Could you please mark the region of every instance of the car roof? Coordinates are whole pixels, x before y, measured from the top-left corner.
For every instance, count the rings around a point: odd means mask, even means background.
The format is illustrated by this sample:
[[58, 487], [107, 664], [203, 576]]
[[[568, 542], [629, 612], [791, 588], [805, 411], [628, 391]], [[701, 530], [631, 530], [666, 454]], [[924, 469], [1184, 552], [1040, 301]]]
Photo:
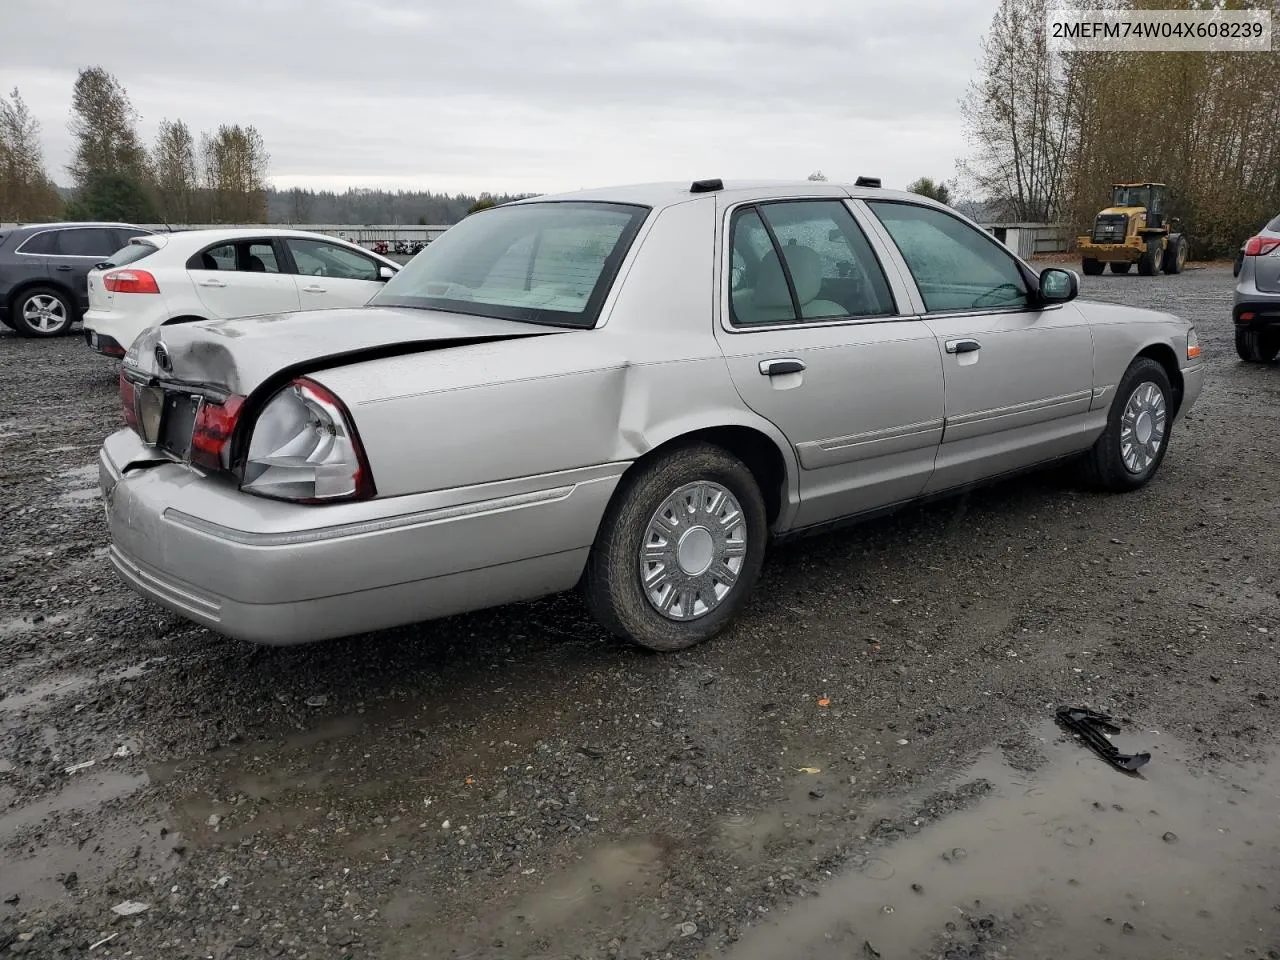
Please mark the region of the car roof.
[[94, 221], [74, 221], [70, 222], [54, 222], [25, 224], [12, 228], [9, 232], [35, 232], [56, 229], [92, 227], [120, 228], [125, 229], [134, 229], [146, 232], [153, 232], [150, 228], [142, 227], [138, 225], [120, 222]]
[[169, 234], [170, 245], [179, 242], [185, 242], [191, 246], [200, 246], [220, 240], [230, 241], [263, 237], [293, 237], [326, 240], [343, 240], [339, 237], [308, 231], [276, 227], [265, 226], [260, 228], [239, 227], [235, 228], [208, 228], [192, 230], [176, 230]]
[[877, 187], [866, 187], [822, 181], [794, 180], [724, 181], [722, 188], [698, 192], [691, 191], [692, 181], [649, 183], [587, 189], [571, 192], [533, 197], [514, 202], [520, 204], [544, 202], [586, 201], [636, 204], [658, 209], [706, 197], [720, 196], [731, 202], [796, 196], [844, 198], [851, 196], [861, 199], [907, 199], [927, 205], [937, 205], [927, 198], [907, 192]]

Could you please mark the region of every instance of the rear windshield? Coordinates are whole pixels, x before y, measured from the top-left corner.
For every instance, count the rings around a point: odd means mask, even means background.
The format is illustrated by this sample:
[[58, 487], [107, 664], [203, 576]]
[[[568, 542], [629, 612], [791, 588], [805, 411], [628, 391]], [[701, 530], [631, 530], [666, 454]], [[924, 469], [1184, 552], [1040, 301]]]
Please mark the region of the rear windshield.
[[156, 252], [157, 247], [140, 239], [133, 241], [113, 254], [104, 262], [105, 266], [121, 267], [140, 260]]
[[1267, 225], [1266, 229], [1270, 232], [1280, 233], [1280, 216], [1278, 216]]
[[560, 326], [593, 327], [616, 273], [649, 209], [645, 207], [610, 203], [568, 201], [519, 204], [491, 209], [474, 215], [453, 226], [405, 266], [372, 300], [369, 305], [414, 307]]

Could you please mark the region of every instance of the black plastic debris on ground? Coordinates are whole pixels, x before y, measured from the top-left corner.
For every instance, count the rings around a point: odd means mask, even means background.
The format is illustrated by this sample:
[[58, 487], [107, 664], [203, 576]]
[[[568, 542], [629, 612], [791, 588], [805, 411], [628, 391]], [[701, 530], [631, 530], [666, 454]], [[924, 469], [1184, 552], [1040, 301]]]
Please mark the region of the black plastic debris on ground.
[[1130, 755], [1121, 753], [1107, 737], [1108, 733], [1120, 733], [1120, 728], [1111, 721], [1113, 717], [1084, 708], [1063, 706], [1057, 709], [1056, 716], [1058, 723], [1075, 734], [1090, 748], [1115, 768], [1127, 772], [1134, 772], [1150, 761], [1150, 752], [1142, 752]]

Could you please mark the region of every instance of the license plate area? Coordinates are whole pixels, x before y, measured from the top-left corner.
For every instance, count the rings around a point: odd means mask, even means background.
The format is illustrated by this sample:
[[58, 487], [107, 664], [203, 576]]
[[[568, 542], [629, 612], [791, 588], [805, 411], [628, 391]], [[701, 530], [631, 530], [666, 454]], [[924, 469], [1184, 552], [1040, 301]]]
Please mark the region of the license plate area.
[[164, 404], [160, 419], [158, 446], [161, 450], [182, 461], [189, 461], [195, 422], [202, 399], [188, 394], [166, 393], [164, 397]]

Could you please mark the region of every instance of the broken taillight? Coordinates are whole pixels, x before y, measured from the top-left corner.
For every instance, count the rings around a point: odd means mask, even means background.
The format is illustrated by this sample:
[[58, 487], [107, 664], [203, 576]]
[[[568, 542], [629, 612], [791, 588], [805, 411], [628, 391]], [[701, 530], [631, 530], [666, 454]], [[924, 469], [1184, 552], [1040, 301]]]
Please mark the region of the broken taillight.
[[139, 428], [136, 403], [136, 387], [121, 371], [119, 375], [119, 394], [123, 410], [124, 418], [127, 426], [137, 432]]
[[220, 404], [207, 400], [201, 403], [195, 421], [191, 440], [190, 457], [192, 464], [213, 471], [227, 470], [230, 466], [230, 443], [245, 397], [233, 394]]

